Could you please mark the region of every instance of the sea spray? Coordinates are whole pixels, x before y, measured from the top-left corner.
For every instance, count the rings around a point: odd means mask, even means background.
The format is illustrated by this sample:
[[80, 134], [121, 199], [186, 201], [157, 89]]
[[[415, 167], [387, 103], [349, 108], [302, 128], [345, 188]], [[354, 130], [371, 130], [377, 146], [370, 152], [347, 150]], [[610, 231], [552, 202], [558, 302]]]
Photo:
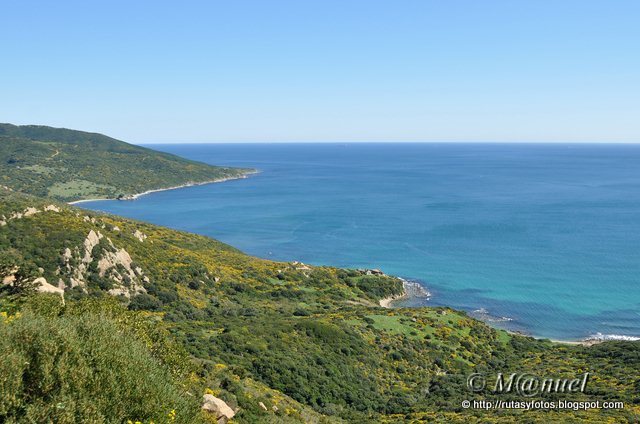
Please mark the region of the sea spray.
[[600, 341], [606, 341], [610, 340], [617, 341], [640, 341], [640, 337], [634, 336], [623, 335], [613, 334], [603, 334], [598, 332], [598, 333], [592, 335], [586, 338], [585, 341], [595, 340]]

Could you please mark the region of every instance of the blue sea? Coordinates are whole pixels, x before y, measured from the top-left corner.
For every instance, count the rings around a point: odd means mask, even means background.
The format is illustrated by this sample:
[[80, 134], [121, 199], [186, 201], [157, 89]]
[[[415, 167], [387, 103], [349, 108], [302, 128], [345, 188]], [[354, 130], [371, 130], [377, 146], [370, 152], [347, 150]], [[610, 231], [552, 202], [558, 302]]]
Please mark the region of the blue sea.
[[154, 193], [132, 201], [99, 201], [79, 205], [209, 236], [228, 243], [252, 255], [270, 259], [357, 268], [375, 268], [421, 283], [432, 296], [409, 299], [403, 306], [445, 305], [464, 310], [498, 327], [553, 339], [576, 340], [595, 335], [640, 336], [640, 145], [387, 143], [320, 144], [211, 144], [153, 145], [149, 147], [212, 164], [256, 168], [261, 172], [245, 179]]

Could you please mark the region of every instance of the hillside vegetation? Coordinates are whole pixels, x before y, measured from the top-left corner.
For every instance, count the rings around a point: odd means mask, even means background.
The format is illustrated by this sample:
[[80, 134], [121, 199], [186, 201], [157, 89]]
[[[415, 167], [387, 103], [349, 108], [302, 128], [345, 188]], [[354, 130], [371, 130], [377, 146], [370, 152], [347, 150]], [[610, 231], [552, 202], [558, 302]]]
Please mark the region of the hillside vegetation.
[[[636, 422], [640, 416], [640, 350], [635, 342], [609, 342], [591, 347], [554, 344], [493, 329], [463, 313], [443, 308], [385, 309], [378, 306], [379, 299], [402, 292], [400, 279], [350, 270], [257, 259], [209, 238], [108, 215], [97, 214], [48, 200], [0, 189], [0, 271], [8, 282], [0, 292], [0, 342], [3, 376], [0, 388], [0, 422], [89, 422], [88, 416], [100, 417], [92, 422], [171, 422], [196, 422], [210, 418], [198, 411], [202, 393], [213, 393], [237, 411], [234, 423], [404, 422], [575, 422], [582, 418], [597, 422]], [[470, 373], [524, 372], [561, 379], [590, 371], [591, 376], [586, 394], [542, 394], [532, 399], [625, 401], [625, 409], [578, 411], [487, 411], [461, 408], [461, 401], [477, 399], [524, 400], [516, 394], [470, 393], [465, 380]], [[92, 410], [85, 407], [93, 396]], [[117, 398], [121, 408], [109, 403]]]
[[149, 190], [171, 187], [192, 183], [200, 183], [241, 177], [252, 170], [212, 166], [184, 159], [176, 156], [129, 144], [100, 134], [42, 126], [17, 126], [9, 124], [0, 124], [0, 184], [21, 192], [68, 201], [95, 198], [112, 198], [125, 197]]

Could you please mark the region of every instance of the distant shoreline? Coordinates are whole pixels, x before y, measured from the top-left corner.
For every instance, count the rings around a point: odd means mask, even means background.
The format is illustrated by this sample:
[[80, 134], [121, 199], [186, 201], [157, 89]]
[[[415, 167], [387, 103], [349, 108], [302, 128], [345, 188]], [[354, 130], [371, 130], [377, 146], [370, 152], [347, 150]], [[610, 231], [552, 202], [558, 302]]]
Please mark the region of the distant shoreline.
[[114, 200], [120, 200], [124, 201], [131, 200], [135, 200], [143, 196], [154, 193], [159, 192], [172, 190], [189, 187], [205, 185], [246, 178], [250, 175], [256, 174], [261, 171], [256, 170], [244, 172], [240, 175], [236, 176], [220, 178], [212, 180], [200, 182], [189, 182], [181, 185], [157, 189], [153, 189], [119, 198], [103, 198], [83, 199], [67, 202], [70, 205], [74, 205], [88, 202]]
[[[583, 346], [588, 347], [605, 342], [607, 340], [594, 339], [589, 338], [579, 341], [572, 341], [560, 340], [550, 339], [551, 342], [556, 344], [573, 345], [579, 345]], [[542, 339], [537, 339], [540, 340]]]

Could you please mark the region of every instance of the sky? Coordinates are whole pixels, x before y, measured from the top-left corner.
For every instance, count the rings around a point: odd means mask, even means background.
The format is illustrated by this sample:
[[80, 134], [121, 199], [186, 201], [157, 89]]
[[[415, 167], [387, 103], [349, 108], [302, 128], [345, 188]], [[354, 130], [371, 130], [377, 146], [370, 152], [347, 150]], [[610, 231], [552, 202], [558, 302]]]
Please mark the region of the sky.
[[133, 143], [199, 142], [391, 141], [640, 142], [640, 1], [601, 0], [436, 0], [355, 0], [63, 1], [0, 0], [0, 122], [47, 125], [99, 132]]

